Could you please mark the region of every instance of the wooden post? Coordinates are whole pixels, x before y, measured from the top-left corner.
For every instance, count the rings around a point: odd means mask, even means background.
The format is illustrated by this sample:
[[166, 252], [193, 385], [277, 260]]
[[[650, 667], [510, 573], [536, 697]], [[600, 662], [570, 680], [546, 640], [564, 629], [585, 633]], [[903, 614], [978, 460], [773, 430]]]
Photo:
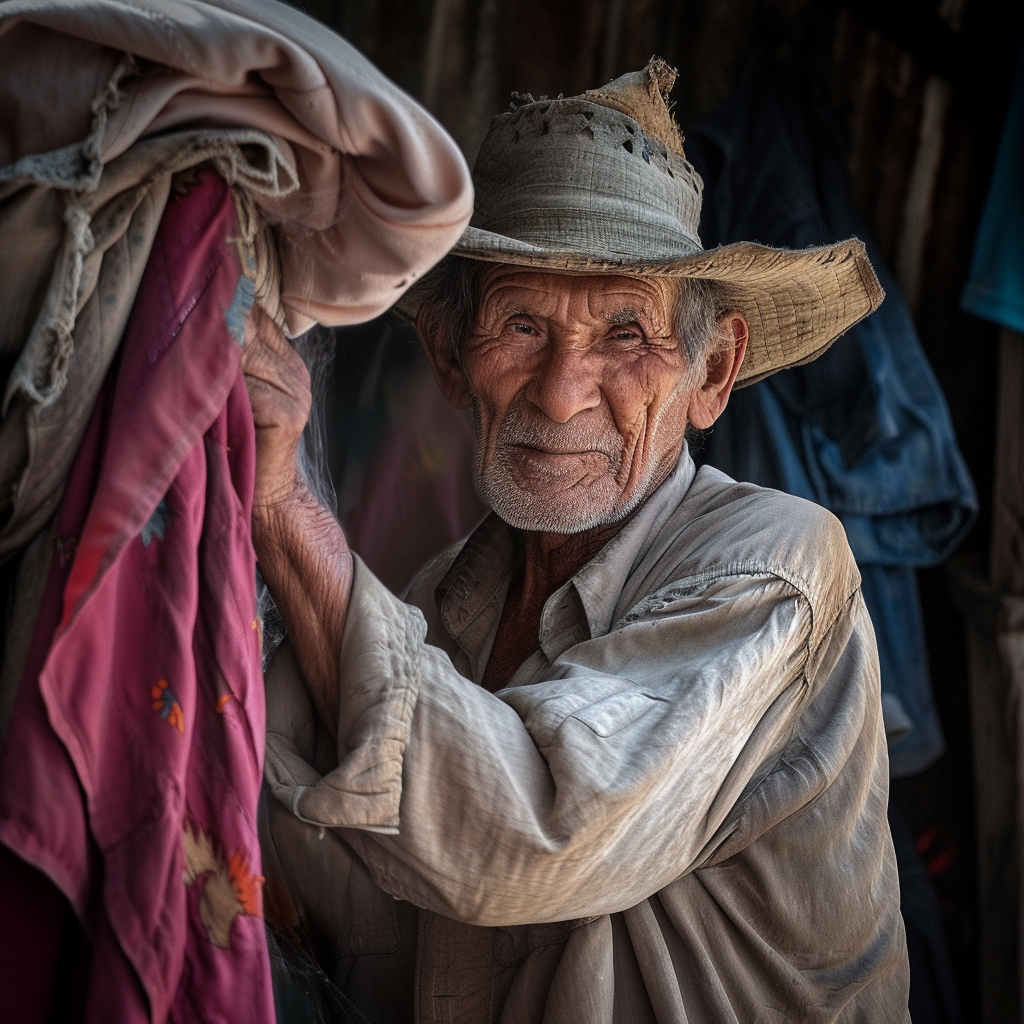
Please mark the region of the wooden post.
[[997, 428], [993, 516], [989, 574], [991, 583], [1002, 594], [1003, 614], [998, 641], [1006, 689], [1006, 717], [1015, 724], [1017, 741], [1015, 843], [1018, 882], [1016, 887], [1017, 917], [1016, 939], [1017, 957], [1017, 1021], [1024, 1004], [1024, 941], [1024, 905], [1020, 880], [1024, 875], [1024, 695], [1024, 336], [1004, 327], [1000, 339]]
[[988, 573], [961, 565], [953, 570], [954, 597], [967, 616], [977, 837], [980, 980], [983, 1024], [1010, 1024], [1021, 1021], [1024, 1004], [1024, 885], [1024, 842], [1024, 562], [1024, 335], [1004, 328], [1000, 340], [993, 521]]
[[991, 583], [1002, 592], [1024, 595], [1024, 335], [1005, 328], [1001, 331], [998, 377], [998, 401], [993, 520], [989, 574]]
[[1020, 747], [1017, 706], [1012, 675], [1007, 669], [1001, 648], [1015, 617], [998, 592], [987, 582], [980, 565], [966, 566], [961, 560], [951, 570], [954, 598], [966, 616], [975, 799], [979, 961], [980, 1024], [1015, 1024], [1020, 1021], [1018, 954], [1020, 879], [1018, 851], [1018, 751]]

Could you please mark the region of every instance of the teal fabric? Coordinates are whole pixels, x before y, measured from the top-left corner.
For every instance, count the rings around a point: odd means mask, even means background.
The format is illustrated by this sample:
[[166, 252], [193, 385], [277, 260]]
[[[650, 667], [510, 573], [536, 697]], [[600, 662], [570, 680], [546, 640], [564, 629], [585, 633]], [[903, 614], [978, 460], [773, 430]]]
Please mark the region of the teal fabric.
[[986, 202], [976, 240], [970, 275], [961, 300], [962, 309], [972, 314], [1024, 333], [1024, 45], [1022, 45], [1016, 68], [1015, 78], [1006, 119]]

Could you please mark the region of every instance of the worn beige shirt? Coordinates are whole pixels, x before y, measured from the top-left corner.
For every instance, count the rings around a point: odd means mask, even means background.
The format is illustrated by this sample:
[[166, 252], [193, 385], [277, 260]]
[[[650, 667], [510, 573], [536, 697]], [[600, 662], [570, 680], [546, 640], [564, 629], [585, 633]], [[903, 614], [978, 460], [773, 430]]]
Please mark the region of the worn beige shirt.
[[908, 969], [894, 855], [886, 820], [887, 764], [874, 637], [843, 528], [829, 512], [801, 499], [733, 481], [684, 457], [675, 472], [595, 558], [549, 598], [542, 616], [538, 649], [497, 695], [480, 687], [513, 569], [513, 532], [493, 515], [468, 539], [426, 566], [405, 604], [390, 595], [359, 562], [341, 654], [341, 714], [337, 749], [324, 740], [286, 649], [268, 675], [268, 777], [272, 790], [267, 871], [287, 877], [297, 911], [330, 974], [372, 1021], [526, 1022], [907, 1022]]

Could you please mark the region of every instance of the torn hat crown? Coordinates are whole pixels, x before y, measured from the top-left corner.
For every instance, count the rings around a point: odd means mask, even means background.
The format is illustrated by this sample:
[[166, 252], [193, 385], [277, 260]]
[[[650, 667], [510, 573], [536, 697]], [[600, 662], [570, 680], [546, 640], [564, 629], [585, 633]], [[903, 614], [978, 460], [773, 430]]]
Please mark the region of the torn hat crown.
[[[729, 305], [747, 319], [750, 337], [736, 386], [754, 382], [778, 370], [817, 358], [840, 335], [879, 306], [884, 296], [861, 243], [856, 237], [828, 246], [792, 251], [742, 241], [705, 252], [698, 235], [703, 183], [684, 155], [682, 137], [666, 100], [677, 73], [657, 56], [642, 69], [579, 96], [554, 99], [517, 96], [510, 111], [496, 116], [481, 146], [473, 174], [476, 197], [473, 219], [452, 252], [456, 256], [561, 272], [693, 277], [726, 283]], [[401, 304], [404, 311], [413, 315], [425, 292], [415, 288]]]
[[668, 99], [677, 77], [677, 71], [661, 58], [654, 56], [643, 70], [624, 75], [602, 88], [590, 90], [583, 94], [584, 98], [617, 110], [635, 120], [647, 136], [661, 142], [670, 150], [684, 157], [682, 135], [668, 105]]

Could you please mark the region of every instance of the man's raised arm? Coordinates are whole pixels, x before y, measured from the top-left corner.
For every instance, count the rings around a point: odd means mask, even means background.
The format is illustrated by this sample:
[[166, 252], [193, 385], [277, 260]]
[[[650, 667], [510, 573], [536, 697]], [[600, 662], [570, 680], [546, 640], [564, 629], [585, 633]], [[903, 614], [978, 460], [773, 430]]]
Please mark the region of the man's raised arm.
[[338, 729], [338, 661], [352, 581], [352, 558], [339, 523], [310, 492], [297, 467], [296, 453], [311, 406], [310, 377], [304, 362], [273, 322], [256, 307], [247, 329], [243, 364], [254, 417], [257, 453], [252, 532], [259, 567], [291, 637], [301, 673], [319, 716], [334, 738]]

